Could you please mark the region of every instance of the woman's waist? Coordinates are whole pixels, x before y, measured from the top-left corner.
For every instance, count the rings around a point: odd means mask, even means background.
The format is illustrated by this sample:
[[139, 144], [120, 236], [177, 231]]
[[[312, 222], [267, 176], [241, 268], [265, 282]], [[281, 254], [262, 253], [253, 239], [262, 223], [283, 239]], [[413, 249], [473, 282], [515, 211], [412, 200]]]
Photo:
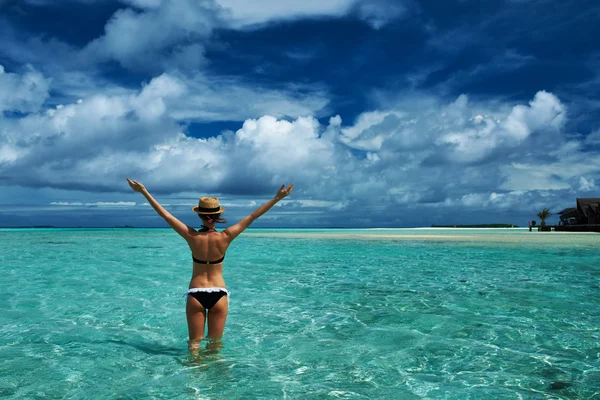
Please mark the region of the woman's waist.
[[218, 287], [225, 288], [226, 286], [225, 282], [222, 275], [212, 276], [205, 274], [200, 274], [196, 275], [193, 275], [190, 282], [189, 288], [199, 288]]

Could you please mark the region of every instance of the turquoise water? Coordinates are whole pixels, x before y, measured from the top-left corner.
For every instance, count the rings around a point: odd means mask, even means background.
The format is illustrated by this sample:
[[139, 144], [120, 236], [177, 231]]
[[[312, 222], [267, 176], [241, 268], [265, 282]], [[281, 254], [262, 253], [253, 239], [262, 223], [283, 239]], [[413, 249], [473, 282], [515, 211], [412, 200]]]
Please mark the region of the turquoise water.
[[225, 259], [225, 277], [232, 295], [223, 348], [218, 352], [204, 350], [199, 358], [188, 356], [184, 293], [191, 274], [190, 254], [185, 241], [168, 229], [0, 229], [0, 398], [127, 399], [327, 399], [332, 398], [423, 399], [600, 399], [600, 234], [529, 233], [523, 230], [249, 230], [235, 241]]

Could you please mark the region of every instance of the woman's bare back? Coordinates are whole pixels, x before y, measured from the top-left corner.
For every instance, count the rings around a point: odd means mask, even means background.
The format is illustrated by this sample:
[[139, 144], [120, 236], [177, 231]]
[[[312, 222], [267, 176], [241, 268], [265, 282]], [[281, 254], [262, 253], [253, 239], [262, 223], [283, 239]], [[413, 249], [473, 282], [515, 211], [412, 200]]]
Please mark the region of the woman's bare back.
[[229, 246], [230, 242], [223, 233], [211, 230], [200, 231], [195, 234], [187, 241], [192, 254], [192, 257], [199, 261], [205, 262], [193, 262], [193, 272], [189, 287], [191, 288], [208, 287], [226, 287], [223, 276], [223, 262], [213, 264], [206, 263], [224, 258], [226, 251]]

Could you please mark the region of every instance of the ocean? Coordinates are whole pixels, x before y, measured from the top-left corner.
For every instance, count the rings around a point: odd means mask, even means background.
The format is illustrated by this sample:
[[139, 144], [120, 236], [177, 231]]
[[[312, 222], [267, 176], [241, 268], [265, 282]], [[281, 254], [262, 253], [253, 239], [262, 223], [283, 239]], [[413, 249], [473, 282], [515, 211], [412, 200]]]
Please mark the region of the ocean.
[[191, 255], [184, 240], [170, 229], [0, 229], [0, 399], [495, 399], [600, 399], [600, 234], [530, 232], [526, 229], [248, 229], [232, 244], [225, 258], [224, 275], [231, 294], [229, 314], [221, 351], [203, 348], [199, 355], [188, 354], [184, 295], [192, 272]]

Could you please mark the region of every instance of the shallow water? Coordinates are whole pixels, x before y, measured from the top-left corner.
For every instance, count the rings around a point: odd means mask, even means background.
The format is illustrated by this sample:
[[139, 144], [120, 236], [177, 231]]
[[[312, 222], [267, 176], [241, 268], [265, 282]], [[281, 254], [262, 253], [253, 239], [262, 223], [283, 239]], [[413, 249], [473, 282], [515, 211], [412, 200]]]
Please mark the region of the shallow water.
[[600, 399], [600, 234], [529, 233], [525, 230], [248, 230], [231, 246], [225, 261], [225, 278], [232, 294], [223, 347], [219, 352], [203, 350], [198, 359], [188, 355], [184, 294], [191, 272], [191, 258], [185, 242], [169, 229], [6, 229], [0, 232], [0, 395], [6, 398], [190, 399], [301, 398], [495, 399]]

